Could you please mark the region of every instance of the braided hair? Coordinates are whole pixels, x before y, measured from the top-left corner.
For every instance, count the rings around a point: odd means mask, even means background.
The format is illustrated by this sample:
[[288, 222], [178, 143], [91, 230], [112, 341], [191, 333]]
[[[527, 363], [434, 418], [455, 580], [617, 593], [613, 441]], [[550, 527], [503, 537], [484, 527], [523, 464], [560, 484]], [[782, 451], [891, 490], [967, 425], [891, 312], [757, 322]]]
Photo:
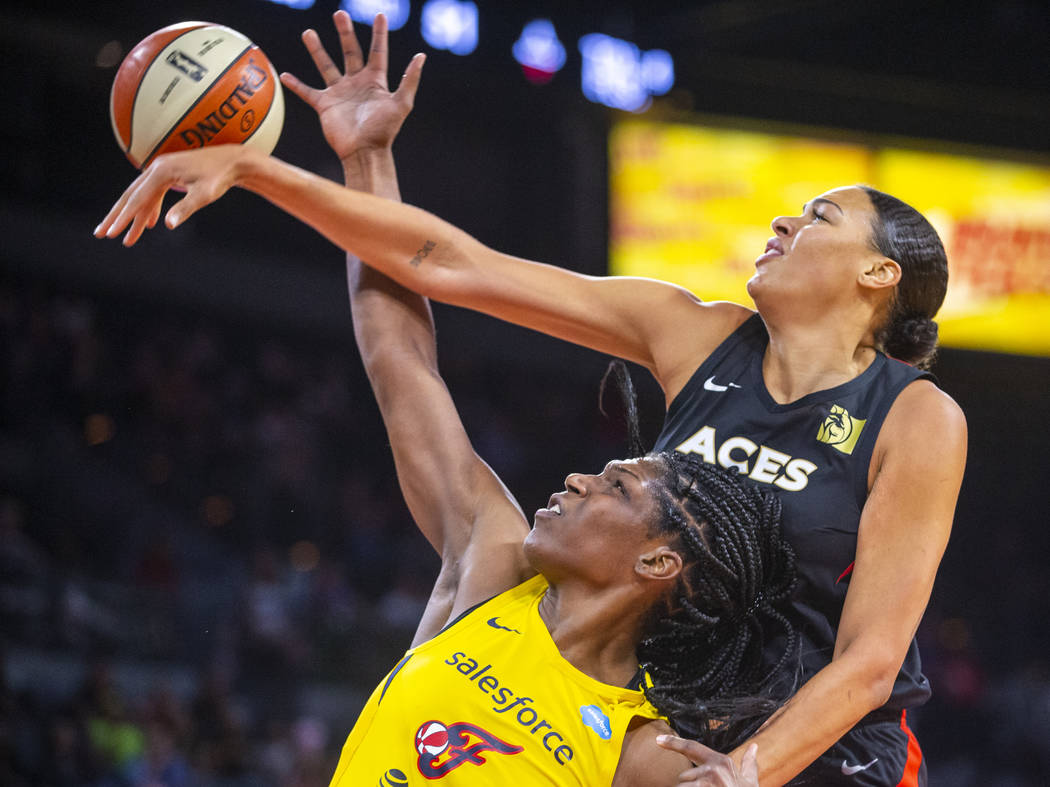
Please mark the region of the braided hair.
[[[663, 462], [667, 472], [654, 491], [658, 509], [653, 533], [676, 535], [672, 546], [682, 552], [684, 569], [673, 594], [651, 611], [637, 655], [648, 677], [644, 692], [651, 703], [667, 717], [678, 732], [720, 750], [729, 750], [747, 738], [793, 691], [796, 685], [773, 682], [797, 669], [798, 635], [782, 609], [795, 587], [795, 554], [780, 533], [780, 500], [775, 496], [744, 483], [735, 473], [704, 462], [696, 456], [665, 452], [649, 455]], [[783, 649], [778, 662], [770, 669], [763, 669], [763, 647], [773, 637], [782, 637]]]

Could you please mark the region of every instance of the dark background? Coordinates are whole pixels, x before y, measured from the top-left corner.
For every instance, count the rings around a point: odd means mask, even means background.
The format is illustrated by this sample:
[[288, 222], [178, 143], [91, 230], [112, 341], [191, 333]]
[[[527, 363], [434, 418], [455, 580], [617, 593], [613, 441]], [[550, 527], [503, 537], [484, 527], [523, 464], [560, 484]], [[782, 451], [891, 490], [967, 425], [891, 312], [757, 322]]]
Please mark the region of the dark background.
[[[0, 434], [3, 692], [0, 783], [139, 784], [149, 766], [191, 774], [191, 783], [327, 783], [333, 757], [364, 696], [403, 646], [435, 565], [400, 504], [382, 431], [351, 342], [340, 252], [251, 194], [233, 192], [174, 233], [156, 230], [129, 251], [89, 233], [135, 173], [113, 141], [106, 102], [117, 63], [98, 65], [99, 52], [111, 40], [126, 49], [155, 29], [186, 18], [221, 22], [250, 35], [278, 67], [318, 83], [297, 34], [312, 25], [332, 47], [331, 1], [305, 11], [243, 0], [226, 4], [5, 4], [0, 12], [0, 59], [5, 77], [0, 210], [0, 360], [4, 382]], [[428, 49], [419, 36], [418, 9], [391, 41], [391, 73], [396, 75], [416, 50], [429, 52], [417, 106], [395, 146], [405, 200], [438, 213], [498, 249], [595, 274], [606, 271], [606, 134], [617, 113], [586, 101], [579, 89], [578, 37], [599, 31], [673, 53], [677, 86], [649, 111], [668, 118], [732, 117], [752, 127], [785, 123], [824, 126], [852, 134], [920, 138], [936, 149], [994, 151], [1011, 158], [1045, 161], [1050, 140], [1050, 14], [1039, 0], [940, 4], [757, 0], [685, 3], [537, 2], [480, 2], [480, 47], [467, 58]], [[1046, 578], [1050, 360], [944, 349], [934, 372], [970, 419], [970, 454], [953, 536], [920, 635], [936, 698], [913, 719], [936, 785], [1034, 785], [1050, 783], [1050, 581]], [[476, 443], [530, 511], [543, 504], [570, 469], [592, 469], [625, 450], [621, 423], [598, 413], [597, 389], [607, 359], [479, 316], [437, 307], [443, 366]], [[528, 85], [508, 52], [525, 21], [552, 18], [569, 55], [566, 66], [547, 87]], [[276, 155], [333, 178], [340, 173], [311, 112], [287, 92], [286, 122]], [[652, 381], [636, 369], [649, 441], [658, 430], [663, 405]]]

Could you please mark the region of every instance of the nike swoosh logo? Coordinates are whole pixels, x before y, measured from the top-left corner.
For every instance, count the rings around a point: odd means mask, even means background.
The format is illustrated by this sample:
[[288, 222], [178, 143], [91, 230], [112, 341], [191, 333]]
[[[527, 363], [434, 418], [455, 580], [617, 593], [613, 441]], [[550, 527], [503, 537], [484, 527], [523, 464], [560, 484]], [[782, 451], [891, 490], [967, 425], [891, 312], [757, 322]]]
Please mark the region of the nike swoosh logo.
[[841, 772], [845, 775], [849, 776], [865, 770], [873, 766], [878, 761], [877, 757], [865, 765], [848, 765], [846, 760], [843, 760], [841, 767]]
[[521, 634], [518, 630], [501, 625], [497, 621], [497, 617], [492, 617], [487, 622], [489, 626], [498, 629], [514, 633]]
[[706, 380], [703, 386], [705, 390], [717, 392], [722, 392], [727, 391], [729, 387], [736, 388], [741, 388], [741, 386], [732, 382], [725, 385], [718, 384], [714, 381], [716, 377], [712, 376]]

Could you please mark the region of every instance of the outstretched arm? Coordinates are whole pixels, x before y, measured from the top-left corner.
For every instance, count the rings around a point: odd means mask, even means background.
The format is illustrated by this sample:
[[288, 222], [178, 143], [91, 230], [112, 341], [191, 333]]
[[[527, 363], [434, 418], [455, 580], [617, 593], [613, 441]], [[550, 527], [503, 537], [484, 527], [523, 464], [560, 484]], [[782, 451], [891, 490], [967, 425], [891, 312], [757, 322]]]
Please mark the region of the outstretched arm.
[[[458, 600], [464, 607], [503, 590], [522, 579], [525, 563], [519, 552], [527, 527], [521, 512], [488, 467], [475, 455], [438, 371], [432, 316], [426, 301], [348, 255], [347, 270], [355, 337], [387, 427], [402, 491], [415, 521], [442, 558], [442, 571], [414, 640], [418, 643], [434, 635], [456, 610]], [[412, 106], [424, 58], [414, 57], [395, 93], [387, 89], [387, 24], [382, 14], [375, 20], [370, 53], [366, 63], [347, 14], [340, 10], [334, 17], [345, 61], [342, 74], [328, 56], [314, 30], [304, 32], [303, 40], [326, 85], [323, 90], [312, 89], [290, 74], [281, 75], [284, 84], [318, 112], [327, 141], [341, 159], [347, 185], [392, 200], [400, 199], [391, 145]], [[487, 554], [484, 562], [471, 560], [476, 553]]]
[[254, 191], [407, 288], [437, 300], [470, 308], [644, 365], [657, 377], [669, 402], [700, 363], [751, 311], [733, 303], [702, 303], [684, 289], [656, 280], [622, 277], [592, 277], [498, 253], [430, 213], [407, 206], [395, 206], [375, 196], [353, 191], [247, 148], [225, 146], [160, 156], [129, 188], [96, 230], [96, 236], [115, 237], [131, 225], [123, 242], [129, 246], [159, 219], [164, 194], [171, 187], [181, 187], [189, 193], [168, 211], [166, 224], [173, 228], [234, 185]]

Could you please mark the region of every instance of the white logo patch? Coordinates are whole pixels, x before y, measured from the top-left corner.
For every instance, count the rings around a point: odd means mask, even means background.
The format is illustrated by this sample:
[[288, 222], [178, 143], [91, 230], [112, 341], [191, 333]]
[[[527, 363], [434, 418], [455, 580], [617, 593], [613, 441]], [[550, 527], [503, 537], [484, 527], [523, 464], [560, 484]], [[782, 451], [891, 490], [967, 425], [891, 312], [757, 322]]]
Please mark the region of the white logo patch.
[[877, 757], [870, 762], [864, 765], [848, 765], [846, 760], [843, 760], [841, 767], [841, 772], [845, 775], [850, 776], [867, 769], [873, 766], [878, 761]]
[[717, 384], [713, 375], [704, 382], [704, 389], [709, 391], [720, 392], [726, 392], [730, 387], [735, 388], [741, 388], [740, 385], [731, 382], [725, 385]]

